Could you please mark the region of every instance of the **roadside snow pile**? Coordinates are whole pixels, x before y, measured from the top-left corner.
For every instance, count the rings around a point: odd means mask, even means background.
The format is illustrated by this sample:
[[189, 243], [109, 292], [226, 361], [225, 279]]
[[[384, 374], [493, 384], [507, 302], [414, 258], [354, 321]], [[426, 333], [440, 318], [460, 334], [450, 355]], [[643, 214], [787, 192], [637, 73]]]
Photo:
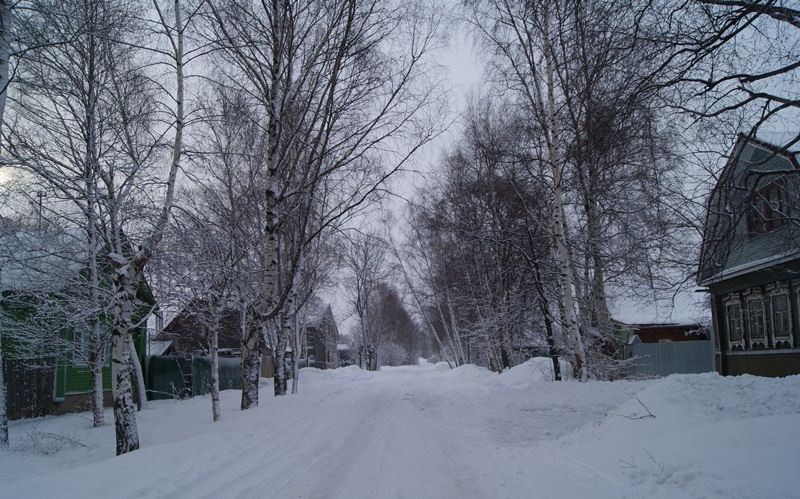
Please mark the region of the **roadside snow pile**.
[[659, 380], [631, 397], [599, 425], [585, 427], [559, 441], [547, 443], [570, 455], [580, 457], [581, 461], [615, 480], [625, 477], [637, 492], [630, 497], [683, 498], [724, 497], [728, 498], [797, 497], [800, 483], [796, 469], [800, 436], [800, 376], [778, 379], [760, 378], [751, 376], [721, 377], [714, 373], [698, 375], [675, 375]]
[[[544, 357], [536, 357], [503, 372], [499, 376], [502, 385], [509, 387], [523, 387], [535, 382], [546, 381], [553, 381], [554, 377], [553, 372], [553, 364], [551, 359]], [[568, 378], [568, 371], [570, 367], [568, 363], [561, 361], [560, 366], [562, 375], [565, 379]]]

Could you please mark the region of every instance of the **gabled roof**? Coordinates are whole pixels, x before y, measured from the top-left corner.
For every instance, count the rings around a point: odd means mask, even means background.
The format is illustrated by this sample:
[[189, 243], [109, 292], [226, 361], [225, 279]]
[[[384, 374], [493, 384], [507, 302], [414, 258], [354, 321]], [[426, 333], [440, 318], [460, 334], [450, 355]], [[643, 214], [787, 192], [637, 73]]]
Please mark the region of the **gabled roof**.
[[[796, 151], [776, 146], [760, 139], [740, 135], [721, 174], [720, 179], [711, 192], [706, 207], [706, 216], [703, 239], [697, 274], [698, 285], [705, 286], [732, 276], [733, 270], [738, 275], [756, 270], [766, 261], [791, 259], [800, 256], [798, 245], [791, 243], [793, 229], [787, 227], [752, 238], [746, 233], [745, 216], [745, 204], [752, 193], [770, 183], [771, 179], [779, 178], [783, 172], [800, 170]], [[787, 187], [797, 191], [797, 182], [790, 182]], [[790, 192], [792, 196], [799, 196], [800, 192]]]
[[85, 266], [86, 248], [73, 234], [48, 230], [25, 230], [2, 228], [0, 232], [0, 286], [3, 291], [58, 291], [74, 285], [74, 277]]
[[[208, 339], [205, 335], [206, 329], [201, 318], [202, 308], [197, 300], [189, 304], [176, 316], [170, 322], [166, 327], [152, 339], [156, 342], [171, 342], [176, 350], [181, 353], [208, 352]], [[223, 350], [241, 350], [241, 318], [239, 310], [224, 309], [221, 314], [218, 334], [219, 348]]]

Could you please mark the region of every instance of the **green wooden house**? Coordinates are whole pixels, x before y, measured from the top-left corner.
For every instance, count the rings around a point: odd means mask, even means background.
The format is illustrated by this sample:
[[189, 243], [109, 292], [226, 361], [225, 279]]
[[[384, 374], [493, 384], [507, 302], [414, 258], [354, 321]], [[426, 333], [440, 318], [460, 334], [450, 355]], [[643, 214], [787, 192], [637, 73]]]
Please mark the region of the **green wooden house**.
[[[4, 373], [8, 392], [8, 412], [11, 419], [69, 413], [89, 409], [92, 385], [90, 367], [87, 362], [90, 337], [79, 312], [70, 308], [73, 300], [79, 301], [82, 292], [80, 280], [82, 261], [80, 250], [63, 233], [57, 236], [17, 231], [12, 234], [7, 231], [0, 236], [0, 284], [2, 288], [2, 303], [0, 310]], [[139, 358], [143, 360], [146, 342], [146, 316], [155, 306], [155, 300], [147, 282], [142, 282], [137, 293], [139, 304], [138, 318], [142, 323], [134, 334], [134, 342]], [[106, 406], [112, 403], [110, 357], [107, 353], [103, 376], [104, 395]], [[101, 324], [110, 324], [107, 314], [100, 317]]]

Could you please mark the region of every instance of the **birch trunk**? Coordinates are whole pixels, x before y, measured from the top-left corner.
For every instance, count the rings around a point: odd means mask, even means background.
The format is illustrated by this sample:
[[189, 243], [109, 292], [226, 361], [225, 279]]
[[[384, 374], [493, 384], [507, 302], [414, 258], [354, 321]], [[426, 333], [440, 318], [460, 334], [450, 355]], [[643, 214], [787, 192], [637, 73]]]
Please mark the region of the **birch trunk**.
[[538, 301], [540, 310], [544, 319], [546, 334], [546, 339], [548, 346], [548, 354], [552, 361], [554, 381], [561, 381], [562, 377], [558, 355], [555, 345], [555, 338], [553, 322], [547, 297], [544, 288], [542, 279], [541, 270], [538, 260], [534, 257], [532, 260], [532, 265], [534, 269], [534, 276], [537, 293], [539, 297]]
[[132, 373], [138, 400], [138, 409], [141, 410], [147, 406], [147, 397], [146, 388], [142, 366], [135, 348], [132, 337], [129, 333], [128, 338], [128, 347], [130, 354]]
[[[0, 0], [0, 115], [0, 131], [3, 123], [9, 76], [11, 9], [10, 0]], [[7, 391], [4, 368], [4, 359], [2, 341], [2, 332], [0, 329], [0, 450], [7, 449], [10, 443], [8, 424], [8, 416]], [[0, 294], [0, 307], [2, 298]]]
[[547, 119], [548, 123], [546, 134], [550, 162], [552, 170], [554, 191], [553, 206], [553, 229], [559, 266], [560, 283], [563, 299], [565, 324], [574, 349], [575, 368], [579, 373], [581, 381], [588, 381], [588, 376], [584, 347], [580, 331], [573, 291], [572, 272], [570, 266], [569, 254], [566, 237], [562, 187], [562, 177], [563, 167], [560, 162], [558, 148], [559, 143], [558, 126], [556, 115], [554, 71], [554, 64], [552, 46], [549, 37], [549, 1], [543, 8], [543, 40], [545, 44], [544, 53], [547, 76]]
[[242, 386], [241, 411], [254, 407], [258, 405], [259, 356], [258, 343], [259, 337], [260, 321], [255, 320], [248, 326], [243, 324], [243, 328], [245, 335], [242, 348], [242, 359], [241, 380]]
[[91, 373], [92, 389], [92, 400], [91, 407], [93, 418], [93, 427], [101, 427], [105, 425], [104, 412], [103, 383], [103, 379], [102, 374], [103, 364], [102, 360], [103, 356], [104, 344], [102, 336], [97, 331], [99, 325], [95, 324], [90, 326], [92, 331], [91, 338], [89, 364]]
[[[293, 350], [294, 354], [292, 358], [292, 386], [291, 393], [294, 394], [298, 393], [299, 375], [299, 369], [298, 360], [301, 346], [300, 343], [300, 330], [297, 315], [295, 315], [293, 321]], [[308, 355], [306, 352], [306, 359], [308, 359]]]
[[7, 412], [7, 393], [3, 367], [4, 361], [2, 342], [2, 332], [0, 332], [0, 449], [8, 448], [9, 444], [8, 419]]
[[602, 257], [600, 248], [601, 238], [601, 218], [598, 211], [597, 188], [595, 184], [598, 174], [595, 168], [588, 162], [584, 162], [584, 166], [579, 168], [579, 179], [584, 195], [584, 208], [586, 215], [586, 228], [587, 232], [586, 251], [586, 272], [591, 274], [587, 276], [585, 286], [590, 289], [585, 294], [588, 300], [588, 313], [592, 315], [586, 319], [590, 325], [598, 328], [604, 336], [608, 334], [611, 328], [611, 321], [605, 289], [604, 263]]
[[464, 352], [459, 328], [457, 322], [455, 311], [453, 306], [450, 292], [448, 288], [445, 292], [450, 317], [450, 321], [455, 339], [455, 345], [457, 346], [457, 350], [456, 354], [458, 359], [458, 365], [465, 365], [468, 361]]
[[[263, 322], [262, 318], [275, 308], [275, 294], [277, 289], [279, 276], [279, 250], [277, 205], [278, 195], [278, 186], [274, 171], [270, 171], [271, 180], [266, 192], [267, 204], [264, 252], [265, 272], [262, 288], [256, 307], [255, 314], [259, 318], [253, 322], [260, 326], [245, 328], [245, 336], [243, 340], [242, 367], [242, 391], [241, 410], [246, 410], [258, 405], [258, 367], [259, 361], [258, 342], [260, 335], [260, 327]], [[282, 364], [277, 364], [278, 353], [273, 350], [276, 390], [278, 381], [278, 372], [284, 377]], [[281, 362], [284, 354], [280, 353]], [[278, 161], [275, 157], [270, 161]]]
[[274, 396], [281, 396], [287, 394], [287, 385], [285, 359], [287, 344], [287, 338], [281, 334], [277, 340], [273, 357], [274, 371]]
[[103, 381], [102, 371], [105, 363], [104, 354], [107, 338], [102, 328], [98, 314], [99, 308], [99, 279], [97, 265], [97, 250], [98, 246], [95, 215], [93, 189], [87, 185], [89, 194], [87, 202], [88, 247], [89, 251], [88, 264], [89, 298], [90, 316], [89, 320], [90, 340], [89, 362], [92, 384], [92, 402], [91, 406], [93, 417], [93, 427], [101, 427], [105, 425], [104, 412]]
[[180, 0], [174, 0], [174, 26], [170, 26], [162, 21], [163, 27], [172, 44], [174, 58], [176, 83], [175, 106], [175, 132], [171, 162], [165, 185], [166, 191], [160, 215], [150, 236], [136, 251], [132, 257], [126, 258], [123, 251], [130, 243], [123, 237], [119, 218], [123, 206], [111, 204], [110, 213], [110, 233], [106, 236], [117, 252], [109, 255], [115, 269], [113, 284], [114, 290], [115, 318], [111, 336], [112, 362], [112, 390], [114, 401], [116, 444], [117, 456], [140, 448], [132, 393], [131, 378], [132, 363], [129, 343], [132, 327], [132, 321], [136, 305], [136, 293], [144, 268], [153, 252], [161, 241], [171, 216], [171, 211], [174, 201], [175, 185], [182, 155], [182, 141], [184, 122], [184, 93], [183, 26], [181, 15]]
[[216, 304], [212, 306], [212, 319], [210, 335], [211, 378], [212, 421], [219, 421], [221, 417], [220, 400], [219, 358], [219, 320], [220, 308]]
[[[9, 75], [10, 41], [11, 14], [11, 5], [10, 0], [0, 0], [0, 114], [0, 127], [2, 127], [6, 100]], [[9, 444], [8, 420], [7, 407], [7, 391], [4, 373], [4, 359], [2, 343], [2, 331], [0, 331], [0, 449], [8, 448]]]
[[116, 436], [116, 454], [119, 455], [136, 450], [140, 447], [135, 414], [136, 410], [133, 400], [131, 381], [131, 364], [129, 342], [135, 299], [135, 295], [138, 279], [132, 266], [128, 264], [118, 269], [115, 275], [115, 319], [111, 337], [112, 361], [112, 389], [114, 401], [115, 430]]

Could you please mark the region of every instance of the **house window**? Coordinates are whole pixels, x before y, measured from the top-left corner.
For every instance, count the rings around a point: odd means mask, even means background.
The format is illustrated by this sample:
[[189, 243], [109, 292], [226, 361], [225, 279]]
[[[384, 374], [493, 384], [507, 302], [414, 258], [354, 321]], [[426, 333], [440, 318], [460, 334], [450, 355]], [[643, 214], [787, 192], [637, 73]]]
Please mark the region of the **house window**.
[[[79, 367], [84, 367], [89, 365], [90, 355], [91, 334], [89, 329], [85, 327], [79, 327], [74, 330], [73, 335], [72, 364]], [[100, 353], [99, 365], [109, 367], [110, 365], [110, 342], [107, 338], [103, 343], [103, 347]]]
[[790, 217], [790, 211], [786, 187], [783, 181], [776, 181], [754, 192], [746, 202], [746, 218], [748, 235], [756, 235], [768, 232], [786, 224]]
[[782, 339], [789, 339], [791, 335], [791, 325], [789, 311], [789, 304], [788, 295], [784, 294], [772, 296], [772, 321], [774, 338], [777, 340]]
[[76, 327], [73, 332], [73, 341], [72, 364], [76, 366], [86, 366], [88, 363], [89, 357], [90, 333], [87, 327]]
[[731, 303], [726, 306], [727, 323], [729, 335], [729, 341], [732, 343], [741, 343], [743, 339], [741, 317], [741, 306], [737, 303]]
[[748, 301], [748, 322], [751, 344], [760, 343], [763, 345], [766, 335], [764, 308], [764, 303], [763, 299], [754, 299]]

